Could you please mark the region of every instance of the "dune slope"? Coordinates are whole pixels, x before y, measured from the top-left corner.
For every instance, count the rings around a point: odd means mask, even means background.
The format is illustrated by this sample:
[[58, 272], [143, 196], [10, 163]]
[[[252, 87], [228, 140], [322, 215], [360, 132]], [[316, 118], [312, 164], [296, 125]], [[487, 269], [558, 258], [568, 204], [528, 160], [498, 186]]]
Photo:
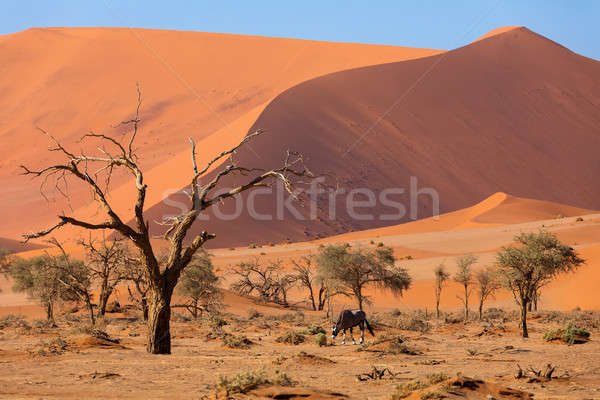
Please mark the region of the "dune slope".
[[[58, 158], [56, 154], [49, 154], [46, 149], [51, 143], [34, 128], [40, 127], [54, 135], [76, 153], [83, 145], [76, 141], [89, 130], [120, 135], [129, 132], [123, 125], [114, 130], [111, 125], [132, 118], [136, 103], [136, 81], [142, 88], [142, 126], [137, 142], [143, 168], [154, 171], [145, 177], [150, 187], [148, 204], [159, 202], [166, 191], [180, 189], [189, 179], [189, 136], [201, 143], [200, 161], [221, 151], [221, 147], [243, 137], [262, 109], [272, 98], [295, 84], [330, 72], [436, 54], [441, 51], [393, 46], [364, 45], [194, 32], [136, 29], [94, 28], [42, 28], [0, 36], [0, 152], [1, 216], [0, 236], [16, 238], [23, 232], [42, 228], [54, 223], [56, 211], [83, 208], [90, 202], [89, 192], [74, 184], [70, 185], [71, 205], [61, 200], [47, 205], [38, 190], [39, 182], [18, 175], [20, 163], [36, 168]], [[114, 194], [115, 209], [131, 212], [126, 190]], [[127, 175], [114, 176], [113, 188], [130, 182]], [[93, 208], [78, 211], [88, 215], [97, 210]], [[87, 147], [94, 149], [98, 142]]]
[[[404, 188], [406, 193], [398, 198], [407, 208], [401, 221], [380, 220], [377, 215], [398, 211], [379, 202], [371, 210], [376, 218], [358, 220], [343, 212], [346, 197], [337, 197], [335, 221], [328, 218], [327, 204], [319, 203], [318, 219], [308, 221], [291, 218], [255, 221], [245, 213], [233, 224], [216, 220], [201, 224], [221, 236], [212, 244], [217, 247], [257, 241], [310, 238], [395, 224], [411, 219], [431, 217], [434, 203], [431, 196], [421, 195], [413, 208], [409, 202], [410, 178], [416, 177], [418, 188], [434, 188], [439, 195], [441, 213], [465, 208], [498, 191], [590, 209], [600, 209], [600, 188], [595, 183], [600, 172], [600, 162], [595, 151], [600, 145], [600, 63], [581, 56], [525, 28], [515, 28], [440, 55], [413, 60], [354, 69], [326, 75], [300, 84], [282, 93], [265, 108], [252, 128], [265, 128], [271, 133], [253, 143], [253, 150], [262, 156], [259, 161], [249, 150], [241, 151], [238, 158], [243, 165], [266, 167], [274, 164], [288, 147], [305, 154], [312, 170], [333, 173], [345, 189], [368, 188], [378, 193], [385, 188]], [[262, 210], [273, 209], [273, 199], [265, 195], [256, 198]], [[174, 209], [161, 205], [150, 210], [152, 215], [159, 216]], [[299, 212], [307, 217], [307, 209]]]

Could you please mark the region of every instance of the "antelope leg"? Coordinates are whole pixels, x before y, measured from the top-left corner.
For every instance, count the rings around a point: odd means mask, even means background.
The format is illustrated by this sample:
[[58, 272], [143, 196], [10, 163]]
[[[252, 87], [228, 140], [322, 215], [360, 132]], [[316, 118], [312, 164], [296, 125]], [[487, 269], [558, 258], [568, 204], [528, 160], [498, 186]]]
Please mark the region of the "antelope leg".
[[352, 341], [353, 346], [354, 345], [356, 344], [355, 340], [353, 336], [353, 327], [350, 327], [350, 337]]
[[360, 326], [361, 334], [360, 340], [360, 344], [363, 344], [364, 340], [364, 330], [365, 326], [364, 322], [361, 322]]
[[346, 338], [346, 329], [343, 329], [343, 338], [341, 344], [345, 344]]

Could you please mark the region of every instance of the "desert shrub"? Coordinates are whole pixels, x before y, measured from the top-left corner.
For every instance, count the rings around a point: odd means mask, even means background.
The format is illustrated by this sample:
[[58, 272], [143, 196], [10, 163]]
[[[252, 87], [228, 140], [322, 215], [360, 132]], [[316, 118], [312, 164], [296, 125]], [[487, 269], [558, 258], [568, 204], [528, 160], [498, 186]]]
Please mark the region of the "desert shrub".
[[544, 339], [547, 341], [554, 341], [559, 340], [568, 344], [571, 345], [578, 343], [584, 343], [588, 341], [591, 335], [589, 331], [585, 329], [576, 327], [572, 323], [568, 323], [564, 328], [559, 328], [549, 331], [544, 334]]
[[422, 319], [412, 315], [401, 314], [396, 320], [394, 324], [396, 328], [403, 330], [419, 332], [424, 333], [430, 331], [431, 325], [427, 322]]
[[[396, 387], [396, 392], [392, 396], [392, 400], [396, 400], [403, 399], [411, 395], [414, 391], [426, 389], [431, 386], [449, 379], [449, 376], [443, 373], [437, 373], [428, 375], [426, 379], [419, 379], [404, 383]], [[423, 394], [419, 397], [422, 399], [437, 399], [444, 398], [443, 395], [437, 392], [428, 392]]]
[[290, 331], [285, 334], [281, 336], [276, 339], [276, 342], [280, 343], [284, 343], [293, 345], [297, 345], [304, 342], [305, 340], [305, 336], [299, 333], [297, 333], [293, 331]]
[[64, 353], [67, 349], [68, 345], [66, 341], [60, 337], [56, 337], [46, 341], [41, 341], [36, 350], [30, 351], [30, 354], [36, 356], [59, 355]]
[[307, 335], [311, 335], [326, 334], [327, 332], [320, 326], [316, 325], [312, 325], [304, 330], [302, 333]]
[[45, 319], [34, 319], [31, 324], [32, 328], [41, 329], [47, 329], [54, 328], [55, 326], [52, 322]]
[[192, 321], [192, 318], [186, 315], [175, 312], [172, 312], [172, 320], [173, 320], [177, 322], [184, 323]]
[[222, 376], [219, 376], [217, 385], [218, 389], [225, 391], [226, 395], [229, 396], [236, 393], [246, 393], [262, 384], [266, 384], [268, 380], [266, 379], [264, 368], [256, 371], [251, 371], [239, 373], [230, 378]]
[[438, 373], [431, 374], [427, 376], [427, 379], [431, 386], [449, 379], [451, 377], [446, 374], [442, 372], [438, 372]]
[[249, 339], [242, 335], [239, 336], [225, 333], [221, 336], [222, 344], [226, 347], [230, 348], [243, 349], [247, 349], [254, 343]]
[[292, 386], [296, 384], [285, 372], [275, 371], [275, 376], [268, 378], [263, 368], [258, 370], [239, 373], [231, 377], [219, 376], [217, 386], [217, 390], [224, 391], [227, 397], [237, 393], [244, 394], [256, 388], [261, 385], [270, 384], [281, 386]]
[[442, 399], [447, 398], [447, 396], [439, 392], [435, 391], [433, 392], [427, 392], [420, 395], [420, 399], [423, 400], [427, 400]]
[[393, 317], [397, 317], [401, 315], [402, 315], [402, 313], [398, 308], [394, 308], [388, 313]]
[[576, 220], [576, 222], [581, 222], [585, 220], [581, 217], [577, 217]]
[[484, 311], [484, 319], [491, 320], [504, 318], [506, 314], [503, 309], [492, 307], [489, 308], [485, 310]]
[[428, 387], [428, 384], [421, 380], [415, 380], [413, 381], [407, 382], [397, 386], [396, 388], [396, 392], [392, 394], [391, 400], [397, 400], [404, 399], [409, 396], [415, 391], [424, 389]]
[[249, 308], [247, 312], [248, 316], [248, 319], [252, 320], [253, 319], [257, 319], [262, 317], [264, 315], [257, 310], [253, 308]]
[[303, 324], [305, 319], [305, 314], [300, 311], [294, 313], [290, 313], [275, 315], [269, 315], [265, 317], [266, 320], [273, 321], [287, 322], [290, 323]]
[[297, 383], [288, 376], [285, 371], [276, 371], [274, 376], [273, 377], [269, 379], [269, 383], [272, 383], [273, 385], [282, 386], [293, 386]]
[[223, 326], [228, 325], [228, 323], [221, 314], [217, 313], [207, 313], [203, 319], [203, 324], [214, 329], [215, 328], [220, 328]]
[[16, 315], [10, 314], [0, 318], [0, 329], [13, 328], [19, 328], [30, 329], [31, 327], [27, 322], [22, 315]]
[[322, 347], [327, 345], [327, 337], [325, 333], [320, 333], [315, 336], [314, 341], [319, 347]]

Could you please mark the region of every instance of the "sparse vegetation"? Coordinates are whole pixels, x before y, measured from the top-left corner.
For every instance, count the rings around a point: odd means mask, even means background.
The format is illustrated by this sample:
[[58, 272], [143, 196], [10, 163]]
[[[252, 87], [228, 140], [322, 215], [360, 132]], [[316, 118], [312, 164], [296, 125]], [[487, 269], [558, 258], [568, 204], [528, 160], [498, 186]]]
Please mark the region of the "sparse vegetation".
[[471, 254], [467, 254], [457, 258], [456, 262], [458, 270], [453, 279], [462, 286], [464, 290], [462, 297], [458, 296], [464, 306], [464, 321], [467, 322], [469, 318], [469, 299], [472, 291], [473, 275], [472, 267], [477, 261], [477, 257]]
[[248, 349], [254, 343], [245, 336], [241, 335], [234, 335], [226, 333], [221, 336], [223, 346], [234, 349]]
[[317, 333], [319, 334], [315, 335], [314, 342], [320, 347], [326, 346], [327, 344], [327, 337], [325, 333]]
[[275, 371], [275, 375], [269, 378], [263, 368], [258, 370], [239, 373], [231, 377], [219, 376], [216, 390], [224, 392], [226, 396], [228, 396], [239, 393], [240, 394], [244, 394], [262, 385], [269, 384], [281, 386], [293, 386], [297, 383], [291, 379], [284, 371]]
[[[294, 276], [295, 280], [307, 289], [309, 293], [309, 298], [313, 310], [323, 310], [327, 300], [331, 294], [326, 285], [324, 279], [320, 279], [316, 275], [316, 271], [314, 265], [314, 256], [306, 256], [298, 259], [292, 259], [291, 261], [294, 266], [295, 275]], [[315, 296], [315, 291], [317, 292]]]
[[180, 306], [188, 310], [195, 320], [205, 312], [215, 313], [221, 309], [222, 292], [218, 285], [220, 279], [215, 273], [212, 262], [208, 253], [202, 250], [196, 253], [188, 266], [182, 273], [177, 289], [178, 293], [185, 297], [188, 301]]
[[559, 328], [547, 331], [544, 335], [544, 339], [547, 341], [556, 341], [558, 340], [571, 345], [579, 343], [584, 343], [588, 341], [591, 335], [589, 331], [583, 328], [579, 328], [574, 326], [570, 321], [564, 328]]
[[320, 249], [317, 259], [319, 267], [319, 276], [334, 284], [337, 292], [348, 297], [354, 297], [357, 302], [358, 308], [362, 309], [364, 304], [370, 300], [363, 293], [364, 288], [369, 285], [391, 290], [396, 295], [402, 295], [403, 291], [408, 290], [412, 281], [406, 269], [396, 266], [392, 248], [383, 246], [370, 250], [352, 250], [348, 244], [343, 245], [330, 245]]
[[281, 343], [289, 344], [293, 345], [297, 345], [301, 343], [304, 343], [306, 339], [304, 335], [293, 331], [289, 331], [276, 339], [276, 342]]
[[539, 292], [541, 288], [549, 282], [559, 274], [574, 271], [584, 262], [572, 248], [560, 242], [555, 235], [546, 231], [541, 231], [537, 233], [523, 233], [515, 236], [514, 240], [518, 246], [514, 245], [502, 248], [497, 254], [497, 264], [504, 286], [513, 293], [515, 299], [521, 310], [521, 328], [523, 337], [528, 337], [527, 314], [529, 304]]
[[489, 298], [493, 298], [496, 291], [501, 288], [497, 270], [492, 267], [488, 267], [483, 269], [476, 272], [475, 277], [477, 287], [479, 295], [479, 319], [482, 320], [483, 318], [483, 312], [484, 302]]
[[450, 277], [450, 273], [446, 272], [444, 264], [440, 264], [434, 269], [435, 283], [436, 307], [436, 317], [440, 319], [440, 312], [439, 308], [442, 290], [445, 283]]

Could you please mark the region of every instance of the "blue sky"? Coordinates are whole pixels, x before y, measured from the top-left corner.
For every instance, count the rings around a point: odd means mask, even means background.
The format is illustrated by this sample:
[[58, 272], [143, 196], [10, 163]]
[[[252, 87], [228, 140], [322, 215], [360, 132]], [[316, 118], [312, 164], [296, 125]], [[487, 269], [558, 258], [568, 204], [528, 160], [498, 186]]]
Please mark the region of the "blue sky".
[[398, 45], [431, 48], [449, 49], [461, 46], [497, 27], [509, 25], [523, 25], [583, 55], [600, 60], [600, 0], [547, 0], [401, 1], [325, 1], [244, 1], [164, 0], [160, 1], [104, 0], [0, 0], [0, 35], [35, 27], [58, 26], [97, 26], [153, 28], [218, 32], [336, 41]]

